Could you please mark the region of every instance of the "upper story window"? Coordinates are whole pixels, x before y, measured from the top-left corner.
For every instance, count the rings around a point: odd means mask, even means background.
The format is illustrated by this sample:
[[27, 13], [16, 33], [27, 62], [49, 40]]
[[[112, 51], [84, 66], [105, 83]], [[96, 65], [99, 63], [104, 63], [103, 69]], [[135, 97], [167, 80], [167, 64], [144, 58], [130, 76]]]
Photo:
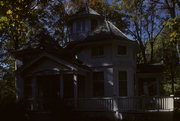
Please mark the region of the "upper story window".
[[92, 19], [91, 22], [91, 29], [93, 32], [94, 28], [95, 30], [98, 25], [98, 21], [94, 19]]
[[84, 32], [85, 30], [86, 22], [84, 21], [78, 21], [76, 24], [76, 32]]
[[128, 87], [127, 82], [127, 72], [125, 71], [119, 71], [119, 76], [118, 74], [119, 78], [119, 96], [127, 96], [127, 88], [128, 90], [127, 85]]
[[118, 55], [126, 55], [127, 53], [127, 47], [122, 45], [118, 45], [117, 51]]
[[103, 56], [104, 54], [104, 47], [102, 46], [95, 46], [97, 47], [93, 47], [91, 53], [92, 56]]

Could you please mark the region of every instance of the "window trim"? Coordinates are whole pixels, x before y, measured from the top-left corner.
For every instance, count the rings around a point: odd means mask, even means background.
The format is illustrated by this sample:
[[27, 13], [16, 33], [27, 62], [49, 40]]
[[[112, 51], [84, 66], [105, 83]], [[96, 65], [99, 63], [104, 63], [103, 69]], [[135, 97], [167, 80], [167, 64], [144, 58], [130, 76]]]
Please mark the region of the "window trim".
[[[105, 95], [105, 84], [104, 79], [105, 81], [104, 75], [105, 77], [104, 71], [94, 71], [96, 72], [93, 72], [93, 97], [104, 97]], [[103, 94], [101, 95], [95, 95], [94, 91], [95, 91], [94, 85], [98, 83], [99, 85], [99, 83], [103, 83], [102, 84], [103, 89], [102, 90]], [[103, 79], [96, 79], [98, 80], [94, 79], [94, 73], [100, 73], [102, 72], [103, 74]]]
[[[105, 55], [105, 51], [103, 50], [105, 50], [103, 45], [98, 45], [91, 48], [91, 57], [103, 57]], [[99, 54], [94, 55], [93, 54], [93, 49], [98, 49], [96, 51], [98, 50], [99, 52], [95, 52], [97, 53]], [[98, 53], [101, 53], [100, 50], [101, 46], [102, 47], [102, 54], [101, 54]]]
[[[128, 49], [127, 45], [117, 45], [116, 52], [118, 57], [119, 56], [127, 56], [128, 54]], [[127, 48], [126, 49], [126, 50], [125, 54], [119, 54], [119, 48], [120, 46], [123, 47]]]
[[[120, 97], [127, 97], [128, 96], [128, 71], [127, 70], [118, 70], [118, 94]], [[122, 83], [119, 82], [123, 82], [123, 83], [126, 82], [126, 92], [125, 91], [126, 95], [123, 94], [123, 95], [120, 95], [120, 86]], [[119, 78], [120, 77], [120, 72], [126, 72], [126, 79], [124, 79], [122, 80]], [[121, 92], [124, 93], [124, 92]], [[122, 90], [121, 90], [122, 91]], [[124, 90], [123, 91], [124, 91]]]
[[[75, 32], [85, 32], [86, 30], [86, 21], [82, 20], [78, 21], [75, 23]], [[79, 28], [78, 26], [79, 23]]]

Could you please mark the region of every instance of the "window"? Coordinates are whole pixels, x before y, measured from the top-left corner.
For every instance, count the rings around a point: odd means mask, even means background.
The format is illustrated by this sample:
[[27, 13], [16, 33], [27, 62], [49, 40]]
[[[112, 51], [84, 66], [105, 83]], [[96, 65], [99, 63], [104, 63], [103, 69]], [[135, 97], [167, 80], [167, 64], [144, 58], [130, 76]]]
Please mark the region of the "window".
[[85, 30], [85, 21], [80, 21], [76, 23], [76, 32], [84, 32]]
[[104, 72], [94, 72], [93, 75], [93, 95], [96, 97], [104, 96]]
[[92, 50], [91, 55], [94, 56], [100, 56], [104, 55], [104, 47], [102, 46], [95, 46], [97, 47], [93, 47]]
[[127, 72], [125, 71], [119, 71], [119, 96], [127, 96]]
[[126, 55], [127, 53], [127, 47], [125, 46], [119, 45], [117, 49], [118, 55]]
[[91, 21], [91, 29], [93, 32], [94, 28], [95, 30], [98, 25], [98, 21], [94, 19], [92, 20]]

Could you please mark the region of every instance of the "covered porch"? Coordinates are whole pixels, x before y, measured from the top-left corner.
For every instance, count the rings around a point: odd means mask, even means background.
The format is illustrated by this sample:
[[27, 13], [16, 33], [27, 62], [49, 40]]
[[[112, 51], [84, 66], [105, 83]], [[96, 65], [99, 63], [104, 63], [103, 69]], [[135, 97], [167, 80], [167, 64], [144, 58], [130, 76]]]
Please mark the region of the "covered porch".
[[18, 86], [20, 90], [21, 88], [20, 94], [18, 94], [18, 100], [22, 100], [25, 101], [26, 108], [29, 110], [34, 111], [50, 111], [58, 105], [62, 100], [67, 98], [70, 99], [74, 98], [74, 101], [81, 97], [88, 97], [89, 93], [89, 90], [86, 85], [90, 85], [89, 84], [88, 78], [90, 73], [90, 69], [83, 67], [78, 66], [75, 64], [70, 63], [61, 59], [48, 54], [43, 54], [37, 58], [30, 63], [26, 66], [25, 66], [18, 72], [17, 76], [21, 82]]

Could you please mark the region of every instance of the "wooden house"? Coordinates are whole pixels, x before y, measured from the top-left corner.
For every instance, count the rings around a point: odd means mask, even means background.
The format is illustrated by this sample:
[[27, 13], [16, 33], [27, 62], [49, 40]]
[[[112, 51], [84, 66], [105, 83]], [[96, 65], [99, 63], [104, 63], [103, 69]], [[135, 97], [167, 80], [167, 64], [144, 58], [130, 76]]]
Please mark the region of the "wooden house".
[[92, 116], [107, 117], [110, 119], [134, 119], [138, 117], [136, 114], [141, 114], [147, 112], [168, 112], [169, 115], [172, 116], [169, 112], [173, 112], [173, 97], [162, 97], [159, 95], [154, 95], [138, 96], [136, 93], [137, 87], [136, 55], [138, 51], [138, 45], [136, 41], [131, 40], [111, 22], [107, 20], [102, 16], [91, 8], [86, 7], [74, 13], [69, 19], [69, 24], [68, 26], [70, 33], [66, 38], [66, 45], [64, 48], [59, 46], [52, 38], [43, 33], [38, 34], [36, 39], [32, 40], [23, 48], [16, 53], [16, 63], [17, 71], [16, 76], [17, 96], [17, 100], [24, 100], [27, 104], [28, 110], [40, 112], [51, 111], [52, 107], [55, 107], [57, 103], [64, 102], [62, 103], [76, 112], [87, 113]]

